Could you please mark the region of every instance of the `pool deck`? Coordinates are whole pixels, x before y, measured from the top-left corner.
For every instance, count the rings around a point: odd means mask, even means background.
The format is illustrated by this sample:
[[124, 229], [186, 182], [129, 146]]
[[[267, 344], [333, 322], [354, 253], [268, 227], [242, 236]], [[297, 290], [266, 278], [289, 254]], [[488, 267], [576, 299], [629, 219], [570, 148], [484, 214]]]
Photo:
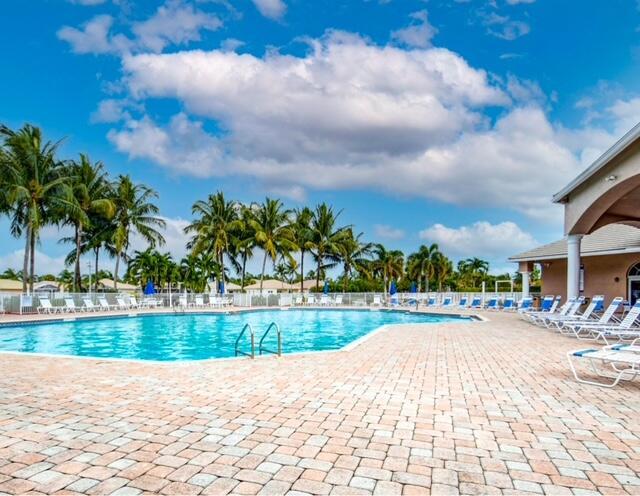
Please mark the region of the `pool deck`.
[[288, 492], [315, 494], [521, 494], [527, 492], [544, 494], [640, 494], [640, 383], [626, 383], [610, 390], [575, 383], [563, 353], [586, 344], [532, 327], [512, 314], [486, 313], [490, 322], [419, 324], [386, 329], [348, 351], [255, 359], [165, 364], [0, 354], [0, 493], [167, 494], [282, 494]]

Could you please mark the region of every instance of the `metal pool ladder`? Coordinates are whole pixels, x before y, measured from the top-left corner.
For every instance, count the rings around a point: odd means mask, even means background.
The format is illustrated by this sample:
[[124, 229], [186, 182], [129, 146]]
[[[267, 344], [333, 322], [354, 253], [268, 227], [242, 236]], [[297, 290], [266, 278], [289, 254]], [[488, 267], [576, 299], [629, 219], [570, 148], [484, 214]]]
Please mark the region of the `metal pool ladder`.
[[[247, 356], [253, 359], [255, 356], [255, 335], [251, 325], [247, 322], [238, 336], [235, 343], [235, 356], [238, 356], [240, 354]], [[250, 354], [239, 349], [239, 344], [241, 339], [244, 335], [248, 328], [250, 334], [251, 350]]]
[[[281, 356], [282, 354], [282, 345], [281, 332], [279, 327], [276, 322], [271, 322], [262, 336], [259, 342], [259, 353], [261, 356], [264, 352], [274, 354]], [[263, 342], [269, 333], [273, 329], [275, 329], [277, 337], [277, 352], [263, 347]]]

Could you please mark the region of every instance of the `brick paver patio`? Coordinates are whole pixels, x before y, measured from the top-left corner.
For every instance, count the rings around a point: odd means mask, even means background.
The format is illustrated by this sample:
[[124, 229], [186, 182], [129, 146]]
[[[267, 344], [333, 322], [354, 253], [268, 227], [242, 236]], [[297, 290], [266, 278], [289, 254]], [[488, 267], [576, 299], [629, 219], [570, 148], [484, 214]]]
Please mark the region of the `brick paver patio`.
[[563, 352], [581, 346], [574, 340], [531, 327], [513, 315], [490, 314], [490, 323], [421, 325], [384, 330], [351, 351], [267, 359], [166, 364], [0, 355], [0, 493], [41, 492], [45, 493], [134, 494], [145, 492], [169, 494], [280, 494], [288, 492], [318, 494], [454, 494], [519, 494], [527, 492], [542, 494], [640, 493], [640, 386], [629, 382], [611, 390], [577, 384], [570, 375]]

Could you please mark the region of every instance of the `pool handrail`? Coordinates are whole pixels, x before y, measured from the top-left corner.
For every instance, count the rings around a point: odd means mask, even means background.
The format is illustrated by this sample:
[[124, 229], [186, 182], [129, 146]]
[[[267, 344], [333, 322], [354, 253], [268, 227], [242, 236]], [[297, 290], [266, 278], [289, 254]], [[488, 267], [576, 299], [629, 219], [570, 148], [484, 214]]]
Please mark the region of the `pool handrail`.
[[[255, 335], [252, 326], [247, 322], [238, 336], [235, 343], [235, 356], [238, 356], [240, 354], [251, 357], [252, 359], [255, 358]], [[247, 353], [239, 349], [239, 344], [240, 340], [244, 335], [247, 329], [251, 330], [250, 331], [251, 343], [251, 353]]]
[[[281, 331], [279, 325], [274, 321], [269, 324], [269, 325], [259, 341], [259, 345], [258, 350], [260, 355], [262, 355], [263, 351], [280, 356], [282, 355], [282, 348]], [[272, 328], [276, 328], [277, 342], [277, 348], [278, 346], [277, 352], [263, 347], [263, 342], [269, 333]]]

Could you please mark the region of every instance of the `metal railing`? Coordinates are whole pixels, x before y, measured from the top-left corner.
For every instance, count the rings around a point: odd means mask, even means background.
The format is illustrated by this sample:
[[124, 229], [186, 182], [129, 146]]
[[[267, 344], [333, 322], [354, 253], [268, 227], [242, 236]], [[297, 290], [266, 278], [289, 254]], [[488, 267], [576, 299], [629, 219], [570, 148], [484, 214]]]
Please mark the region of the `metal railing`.
[[[514, 298], [517, 302], [523, 297], [521, 292], [463, 292], [399, 293], [392, 295], [379, 292], [361, 293], [263, 293], [251, 292], [222, 295], [202, 293], [160, 293], [152, 295], [144, 295], [140, 292], [132, 293], [67, 293], [61, 292], [51, 293], [37, 292], [32, 294], [8, 293], [0, 293], [0, 312], [15, 314], [32, 314], [40, 312], [53, 313], [68, 313], [85, 311], [128, 310], [163, 308], [184, 309], [200, 309], [223, 308], [231, 306], [247, 308], [256, 307], [316, 307], [363, 307], [393, 304], [401, 304], [425, 306], [432, 297], [439, 304], [447, 298], [451, 298], [452, 304], [457, 305], [463, 296], [470, 302], [474, 297], [480, 297], [483, 304], [493, 298], [497, 298], [501, 302], [508, 298]], [[50, 305], [51, 309], [44, 308], [43, 299]]]
[[[235, 356], [238, 356], [240, 354], [247, 356], [251, 358], [255, 358], [255, 335], [252, 326], [247, 322], [238, 336], [235, 342]], [[250, 332], [251, 353], [243, 352], [245, 351], [240, 350], [239, 345], [240, 341], [244, 335], [248, 328]]]
[[[271, 322], [262, 336], [259, 342], [259, 346], [258, 351], [261, 356], [264, 352], [279, 355], [277, 356], [282, 356], [282, 346], [281, 331], [279, 325], [275, 322]], [[275, 329], [277, 338], [277, 352], [264, 347], [263, 343], [265, 339], [271, 330], [271, 329]]]

